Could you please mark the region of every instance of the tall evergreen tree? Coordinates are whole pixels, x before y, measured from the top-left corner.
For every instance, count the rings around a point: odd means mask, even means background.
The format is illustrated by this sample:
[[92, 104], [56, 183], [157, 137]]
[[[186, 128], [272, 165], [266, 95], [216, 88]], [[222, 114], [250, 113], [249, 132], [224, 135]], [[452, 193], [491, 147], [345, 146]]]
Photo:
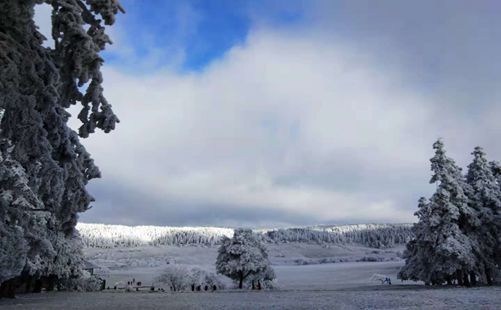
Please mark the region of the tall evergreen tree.
[[[27, 180], [26, 184], [44, 210], [48, 211], [48, 219], [42, 220], [46, 238], [43, 242], [46, 246], [38, 247], [28, 242], [30, 255], [36, 260], [28, 260], [23, 271], [38, 276], [47, 272], [76, 271], [79, 259], [67, 257], [78, 252], [75, 228], [78, 213], [86, 211], [93, 199], [85, 187], [88, 181], [100, 176], [100, 172], [79, 140], [79, 136], [85, 138], [98, 127], [106, 132], [113, 130], [118, 120], [103, 95], [101, 68], [103, 60], [98, 54], [110, 40], [104, 31], [105, 27], [114, 23], [116, 14], [121, 7], [116, 0], [5, 0], [0, 2], [0, 109], [4, 114], [0, 126], [0, 140], [9, 142], [12, 146], [9, 156], [13, 162], [20, 165]], [[55, 43], [54, 49], [42, 46], [44, 39], [33, 21], [35, 4], [46, 3], [52, 6], [52, 36]], [[77, 118], [83, 122], [78, 134], [67, 126], [70, 115], [66, 110], [77, 102], [83, 106]], [[8, 240], [9, 231], [13, 233], [18, 229], [8, 228], [2, 232], [2, 242]], [[2, 187], [0, 195], [5, 198], [8, 194], [6, 189]], [[25, 237], [33, 232], [24, 231]], [[19, 276], [17, 271], [9, 277]], [[8, 208], [18, 208], [14, 203]], [[62, 265], [49, 267], [58, 263]]]
[[473, 161], [468, 167], [466, 178], [471, 190], [469, 193], [470, 205], [476, 212], [480, 221], [480, 225], [474, 226], [467, 232], [469, 236], [478, 246], [474, 249], [477, 261], [477, 273], [483, 283], [492, 284], [494, 276], [497, 270], [496, 254], [499, 249], [499, 242], [498, 237], [500, 236], [501, 224], [499, 221], [501, 212], [501, 191], [491, 164], [487, 162], [486, 155], [481, 147], [476, 147], [472, 154], [474, 157]]
[[[401, 279], [418, 279], [433, 284], [441, 284], [445, 282], [451, 282], [454, 278], [461, 284], [468, 284], [468, 274], [475, 269], [475, 259], [473, 252], [475, 246], [465, 233], [466, 227], [478, 225], [476, 212], [468, 204], [468, 198], [466, 194], [470, 189], [463, 176], [460, 169], [450, 157], [446, 156], [443, 142], [439, 140], [432, 145], [436, 152], [431, 160], [431, 169], [433, 173], [430, 183], [438, 184], [436, 191], [432, 196], [428, 205], [421, 201], [420, 208], [418, 212], [419, 221], [416, 227], [417, 235], [406, 252], [407, 258], [406, 265], [400, 274]], [[426, 260], [419, 259], [426, 256]]]
[[428, 285], [436, 281], [433, 277], [434, 275], [431, 270], [433, 265], [430, 259], [433, 251], [434, 239], [428, 234], [431, 230], [430, 222], [431, 216], [431, 211], [430, 204], [424, 196], [419, 199], [418, 210], [415, 214], [418, 218], [418, 222], [413, 225], [412, 230], [415, 237], [407, 243], [404, 255], [406, 262], [405, 266], [399, 272], [398, 277], [402, 279], [416, 281], [420, 280], [424, 282]]
[[[496, 182], [498, 186], [498, 189], [501, 193], [501, 163], [496, 161], [490, 163], [491, 170], [493, 174], [496, 179]], [[495, 257], [494, 257], [498, 267], [498, 272], [500, 272], [499, 269], [501, 269], [501, 229], [499, 228], [498, 227], [497, 244], [495, 255]], [[500, 212], [499, 209], [497, 214], [495, 214], [495, 222], [501, 225], [501, 210]]]
[[501, 188], [501, 163], [496, 161], [493, 161], [489, 163], [491, 170], [493, 174], [496, 179], [498, 186], [500, 186]]

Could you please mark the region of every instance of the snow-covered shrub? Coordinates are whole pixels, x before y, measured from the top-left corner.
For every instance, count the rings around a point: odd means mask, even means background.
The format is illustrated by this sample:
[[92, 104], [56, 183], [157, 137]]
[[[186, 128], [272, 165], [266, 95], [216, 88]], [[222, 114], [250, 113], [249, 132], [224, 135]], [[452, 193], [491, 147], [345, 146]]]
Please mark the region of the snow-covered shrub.
[[74, 291], [86, 291], [84, 292], [98, 291], [102, 289], [102, 285], [103, 281], [102, 279], [95, 275], [91, 275], [88, 271], [83, 271], [80, 275], [64, 279], [60, 281], [59, 285], [61, 290]]
[[380, 257], [372, 256], [364, 256], [357, 260], [359, 262], [379, 262], [384, 261], [384, 258]]
[[275, 278], [275, 274], [271, 266], [265, 246], [251, 230], [247, 229], [236, 229], [232, 238], [224, 238], [221, 245], [218, 250], [218, 254], [216, 262], [216, 268], [217, 272], [234, 280], [238, 283], [238, 287], [242, 290], [244, 281], [248, 279], [267, 281], [271, 281]]
[[175, 265], [170, 265], [155, 279], [155, 281], [168, 286], [173, 291], [183, 291], [190, 290], [198, 286], [202, 287], [206, 286], [211, 289], [216, 285], [216, 289], [224, 289], [225, 285], [218, 275], [195, 266]]
[[202, 287], [208, 286], [209, 288], [213, 288], [215, 285], [217, 289], [224, 289], [225, 285], [223, 281], [220, 276], [214, 273], [201, 268], [195, 266], [190, 269], [190, 276], [191, 284], [196, 286], [200, 285]]
[[272, 289], [276, 288], [276, 275], [273, 269], [268, 265], [260, 272], [252, 274], [248, 276], [245, 282], [247, 288], [258, 288], [259, 286], [263, 289]]
[[156, 282], [162, 283], [166, 285], [173, 291], [180, 291], [185, 290], [191, 285], [190, 272], [189, 268], [185, 266], [179, 265], [170, 265], [156, 278]]

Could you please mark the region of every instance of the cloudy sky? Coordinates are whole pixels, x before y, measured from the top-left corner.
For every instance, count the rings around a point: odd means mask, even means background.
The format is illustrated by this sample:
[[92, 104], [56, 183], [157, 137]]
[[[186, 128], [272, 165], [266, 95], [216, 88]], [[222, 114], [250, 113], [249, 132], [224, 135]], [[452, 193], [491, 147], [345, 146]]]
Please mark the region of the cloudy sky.
[[[474, 146], [482, 145], [491, 159], [501, 159], [501, 86], [501, 1], [231, 1], [156, 1], [120, 0], [127, 11], [109, 31], [115, 43], [104, 54], [105, 93], [121, 120], [116, 131], [107, 135], [98, 133], [83, 141], [103, 172], [103, 178], [92, 182], [89, 187], [96, 199], [92, 209], [81, 216], [84, 222], [166, 225], [273, 226], [328, 223], [412, 222], [419, 196], [431, 194], [429, 159], [433, 154], [432, 143], [442, 137], [449, 153], [463, 167], [469, 163]], [[44, 32], [50, 27], [47, 7], [40, 7], [37, 11], [37, 22]]]

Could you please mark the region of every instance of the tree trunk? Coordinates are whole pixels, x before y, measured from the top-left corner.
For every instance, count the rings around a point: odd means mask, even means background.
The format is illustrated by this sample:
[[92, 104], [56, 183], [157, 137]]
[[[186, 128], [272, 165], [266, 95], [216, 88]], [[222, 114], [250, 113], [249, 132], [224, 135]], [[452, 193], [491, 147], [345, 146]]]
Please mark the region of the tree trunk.
[[30, 293], [34, 291], [34, 282], [35, 280], [33, 276], [27, 276], [26, 281], [26, 286], [25, 291], [26, 293]]
[[456, 273], [456, 274], [458, 285], [463, 286], [463, 278], [462, 271], [458, 270]]
[[477, 284], [476, 274], [472, 271], [471, 271], [469, 275], [470, 277], [470, 281], [472, 286], [476, 286]]
[[15, 279], [11, 279], [4, 282], [0, 285], [0, 298], [15, 298], [15, 285], [16, 281]]
[[239, 289], [242, 289], [243, 287], [243, 278], [244, 280], [243, 274], [240, 275], [239, 284]]
[[468, 278], [468, 274], [467, 272], [463, 272], [463, 278], [464, 278], [463, 282], [466, 287], [470, 287], [470, 283]]
[[493, 283], [491, 276], [490, 270], [486, 267], [485, 269], [485, 273], [486, 279], [488, 285], [491, 286]]
[[55, 287], [55, 282], [53, 280], [49, 279], [47, 284], [46, 289], [48, 291], [54, 291]]
[[39, 279], [35, 280], [35, 282], [33, 292], [36, 293], [40, 293], [42, 290], [42, 280], [40, 279]]

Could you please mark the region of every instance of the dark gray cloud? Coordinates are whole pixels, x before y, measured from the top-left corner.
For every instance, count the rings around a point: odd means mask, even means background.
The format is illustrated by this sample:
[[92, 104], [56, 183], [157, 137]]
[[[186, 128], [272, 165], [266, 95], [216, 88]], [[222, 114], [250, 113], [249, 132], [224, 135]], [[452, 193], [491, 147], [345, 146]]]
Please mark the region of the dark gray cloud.
[[[439, 95], [442, 100], [440, 104], [456, 110], [453, 113], [464, 113], [473, 111], [482, 105], [492, 105], [492, 97], [499, 85], [501, 62], [497, 60], [501, 52], [501, 22], [498, 17], [501, 6], [500, 1], [458, 1], [454, 0], [428, 1], [321, 1], [309, 11], [310, 23], [317, 24], [334, 39], [338, 37], [357, 42], [361, 48], [368, 48], [372, 53], [379, 54], [382, 63], [391, 65], [397, 62], [402, 63], [408, 71], [405, 77], [415, 83], [414, 87]], [[466, 110], [456, 109], [457, 105], [468, 105]]]
[[100, 198], [93, 205], [92, 209], [80, 215], [80, 220], [89, 223], [101, 223], [133, 225], [187, 226], [214, 226], [237, 227], [247, 226], [252, 227], [278, 227], [292, 224], [297, 225], [308, 225], [317, 223], [316, 218], [270, 209], [256, 208], [251, 206], [231, 205], [213, 205], [205, 203], [192, 203], [179, 200], [153, 198], [147, 191], [143, 192], [139, 189], [115, 182], [98, 181], [88, 187], [93, 195]]

